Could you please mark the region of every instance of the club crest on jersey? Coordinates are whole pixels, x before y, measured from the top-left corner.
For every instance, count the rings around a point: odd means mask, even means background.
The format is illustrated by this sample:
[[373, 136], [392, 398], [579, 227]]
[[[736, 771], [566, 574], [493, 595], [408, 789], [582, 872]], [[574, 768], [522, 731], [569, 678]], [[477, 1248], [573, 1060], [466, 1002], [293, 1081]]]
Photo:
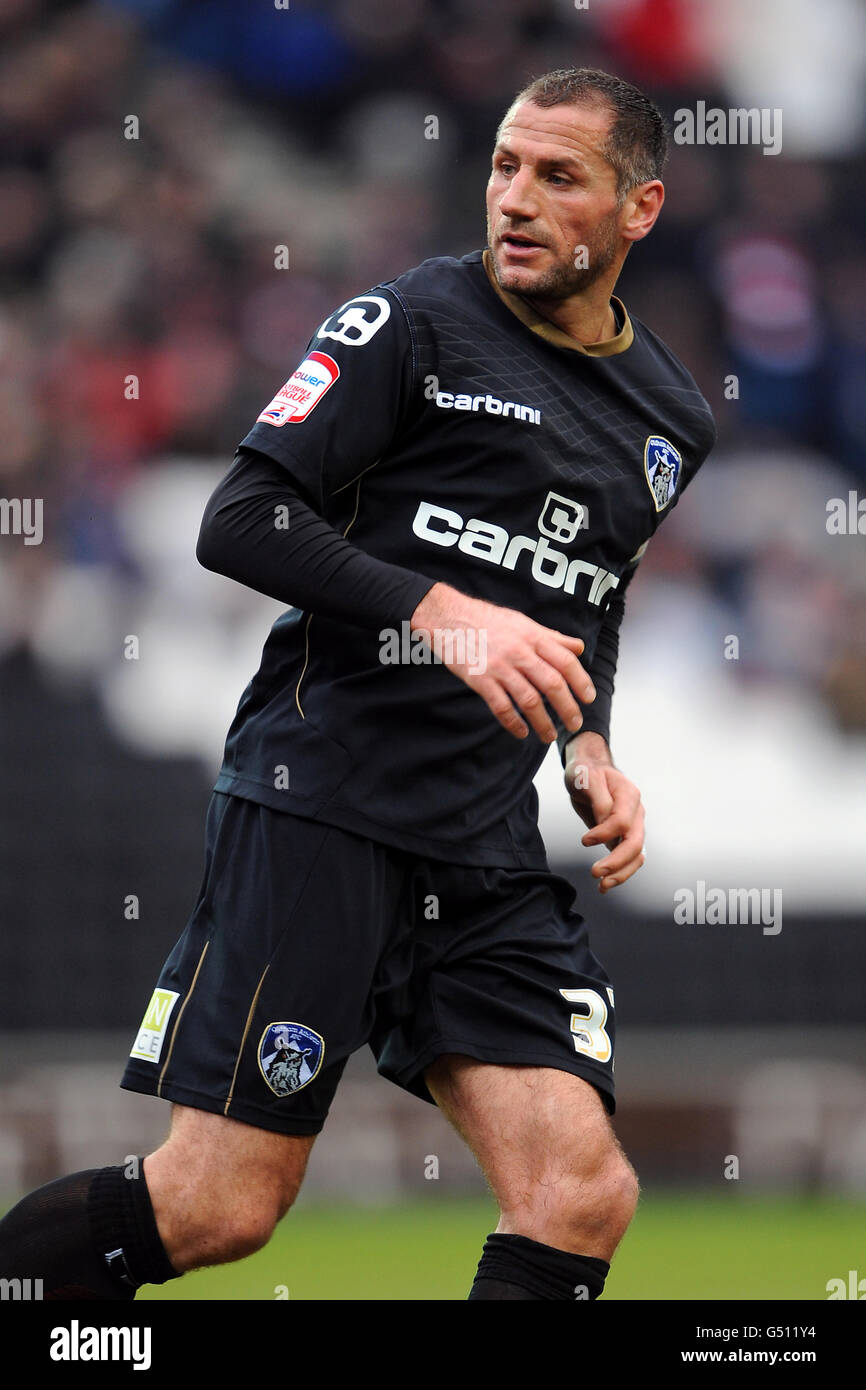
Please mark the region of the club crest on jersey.
[[680, 479], [682, 460], [681, 454], [668, 440], [660, 436], [649, 436], [646, 442], [644, 456], [645, 474], [657, 511], [661, 512], [672, 500]]
[[333, 358], [323, 352], [313, 351], [304, 360], [266, 408], [257, 418], [257, 422], [266, 423], [279, 428], [288, 423], [299, 423], [307, 417], [338, 378], [340, 374], [340, 368]]
[[588, 523], [588, 517], [584, 506], [554, 492], [549, 491], [537, 522], [540, 533], [563, 544], [568, 544], [576, 538], [578, 531]]
[[269, 1087], [277, 1096], [284, 1097], [297, 1092], [314, 1079], [321, 1067], [325, 1048], [324, 1040], [319, 1034], [303, 1025], [293, 1022], [277, 1022], [269, 1025], [262, 1035], [258, 1050], [258, 1064], [263, 1077]]

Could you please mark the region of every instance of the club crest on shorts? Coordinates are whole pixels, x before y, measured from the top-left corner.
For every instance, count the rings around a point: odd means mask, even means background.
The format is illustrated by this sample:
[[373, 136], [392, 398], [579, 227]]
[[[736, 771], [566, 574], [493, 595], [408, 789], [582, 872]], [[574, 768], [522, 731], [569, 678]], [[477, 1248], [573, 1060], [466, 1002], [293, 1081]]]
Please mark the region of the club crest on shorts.
[[682, 456], [668, 440], [660, 436], [649, 436], [646, 442], [644, 456], [645, 475], [654, 501], [657, 512], [661, 512], [671, 501], [676, 491], [680, 478], [682, 463]]
[[277, 1022], [271, 1024], [263, 1031], [258, 1050], [258, 1062], [262, 1076], [275, 1095], [282, 1097], [296, 1093], [314, 1079], [321, 1067], [325, 1048], [324, 1040], [319, 1034], [303, 1025], [293, 1022]]

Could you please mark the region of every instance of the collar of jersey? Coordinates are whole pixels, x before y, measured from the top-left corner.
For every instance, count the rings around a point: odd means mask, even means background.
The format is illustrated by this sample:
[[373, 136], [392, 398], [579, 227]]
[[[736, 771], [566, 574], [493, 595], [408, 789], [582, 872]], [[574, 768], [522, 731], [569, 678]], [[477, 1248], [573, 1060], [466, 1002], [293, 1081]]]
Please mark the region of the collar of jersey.
[[633, 343], [634, 333], [625, 305], [616, 297], [612, 295], [612, 302], [617, 305], [624, 325], [616, 336], [594, 343], [583, 345], [541, 316], [520, 297], [502, 290], [493, 272], [491, 254], [488, 248], [483, 251], [483, 264], [492, 287], [503, 303], [525, 324], [540, 336], [556, 346], [568, 348], [583, 354], [598, 357], [615, 355], [625, 351]]

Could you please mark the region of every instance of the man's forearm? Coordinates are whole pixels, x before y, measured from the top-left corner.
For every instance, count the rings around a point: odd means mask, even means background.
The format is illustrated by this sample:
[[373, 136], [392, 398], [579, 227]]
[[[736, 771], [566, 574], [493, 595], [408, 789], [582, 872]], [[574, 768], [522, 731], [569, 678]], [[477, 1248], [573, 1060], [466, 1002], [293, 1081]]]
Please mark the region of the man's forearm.
[[376, 631], [409, 619], [434, 582], [424, 576], [378, 559], [348, 542], [301, 497], [281, 465], [258, 454], [241, 450], [233, 466], [207, 503], [196, 552], [201, 565], [287, 604]]
[[[619, 652], [619, 633], [624, 613], [624, 593], [632, 577], [630, 572], [619, 591], [614, 597], [602, 623], [592, 661], [587, 668], [596, 690], [596, 700], [583, 708], [584, 724], [581, 734], [587, 736], [591, 732], [598, 736], [609, 753], [611, 707]], [[574, 736], [568, 730], [561, 730], [557, 739], [561, 760], [565, 764], [567, 746]]]
[[599, 733], [592, 731], [580, 731], [570, 737], [565, 745], [564, 756], [564, 762], [570, 759], [578, 763], [591, 762], [614, 766], [608, 742]]

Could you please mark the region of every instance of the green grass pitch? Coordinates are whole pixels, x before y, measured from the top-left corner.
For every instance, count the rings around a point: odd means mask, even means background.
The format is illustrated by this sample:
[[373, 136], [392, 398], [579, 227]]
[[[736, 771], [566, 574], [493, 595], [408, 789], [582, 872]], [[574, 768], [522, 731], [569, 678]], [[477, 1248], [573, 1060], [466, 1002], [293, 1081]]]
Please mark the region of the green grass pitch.
[[[604, 1300], [793, 1300], [827, 1300], [827, 1280], [847, 1277], [851, 1268], [865, 1274], [866, 1205], [840, 1199], [741, 1196], [732, 1190], [720, 1196], [644, 1194], [637, 1215], [620, 1248], [606, 1286]], [[495, 1207], [483, 1201], [454, 1201], [444, 1197], [397, 1207], [358, 1208], [303, 1204], [280, 1224], [268, 1248], [237, 1264], [196, 1273], [162, 1287], [142, 1289], [139, 1300], [465, 1300], [485, 1234], [495, 1225]]]

